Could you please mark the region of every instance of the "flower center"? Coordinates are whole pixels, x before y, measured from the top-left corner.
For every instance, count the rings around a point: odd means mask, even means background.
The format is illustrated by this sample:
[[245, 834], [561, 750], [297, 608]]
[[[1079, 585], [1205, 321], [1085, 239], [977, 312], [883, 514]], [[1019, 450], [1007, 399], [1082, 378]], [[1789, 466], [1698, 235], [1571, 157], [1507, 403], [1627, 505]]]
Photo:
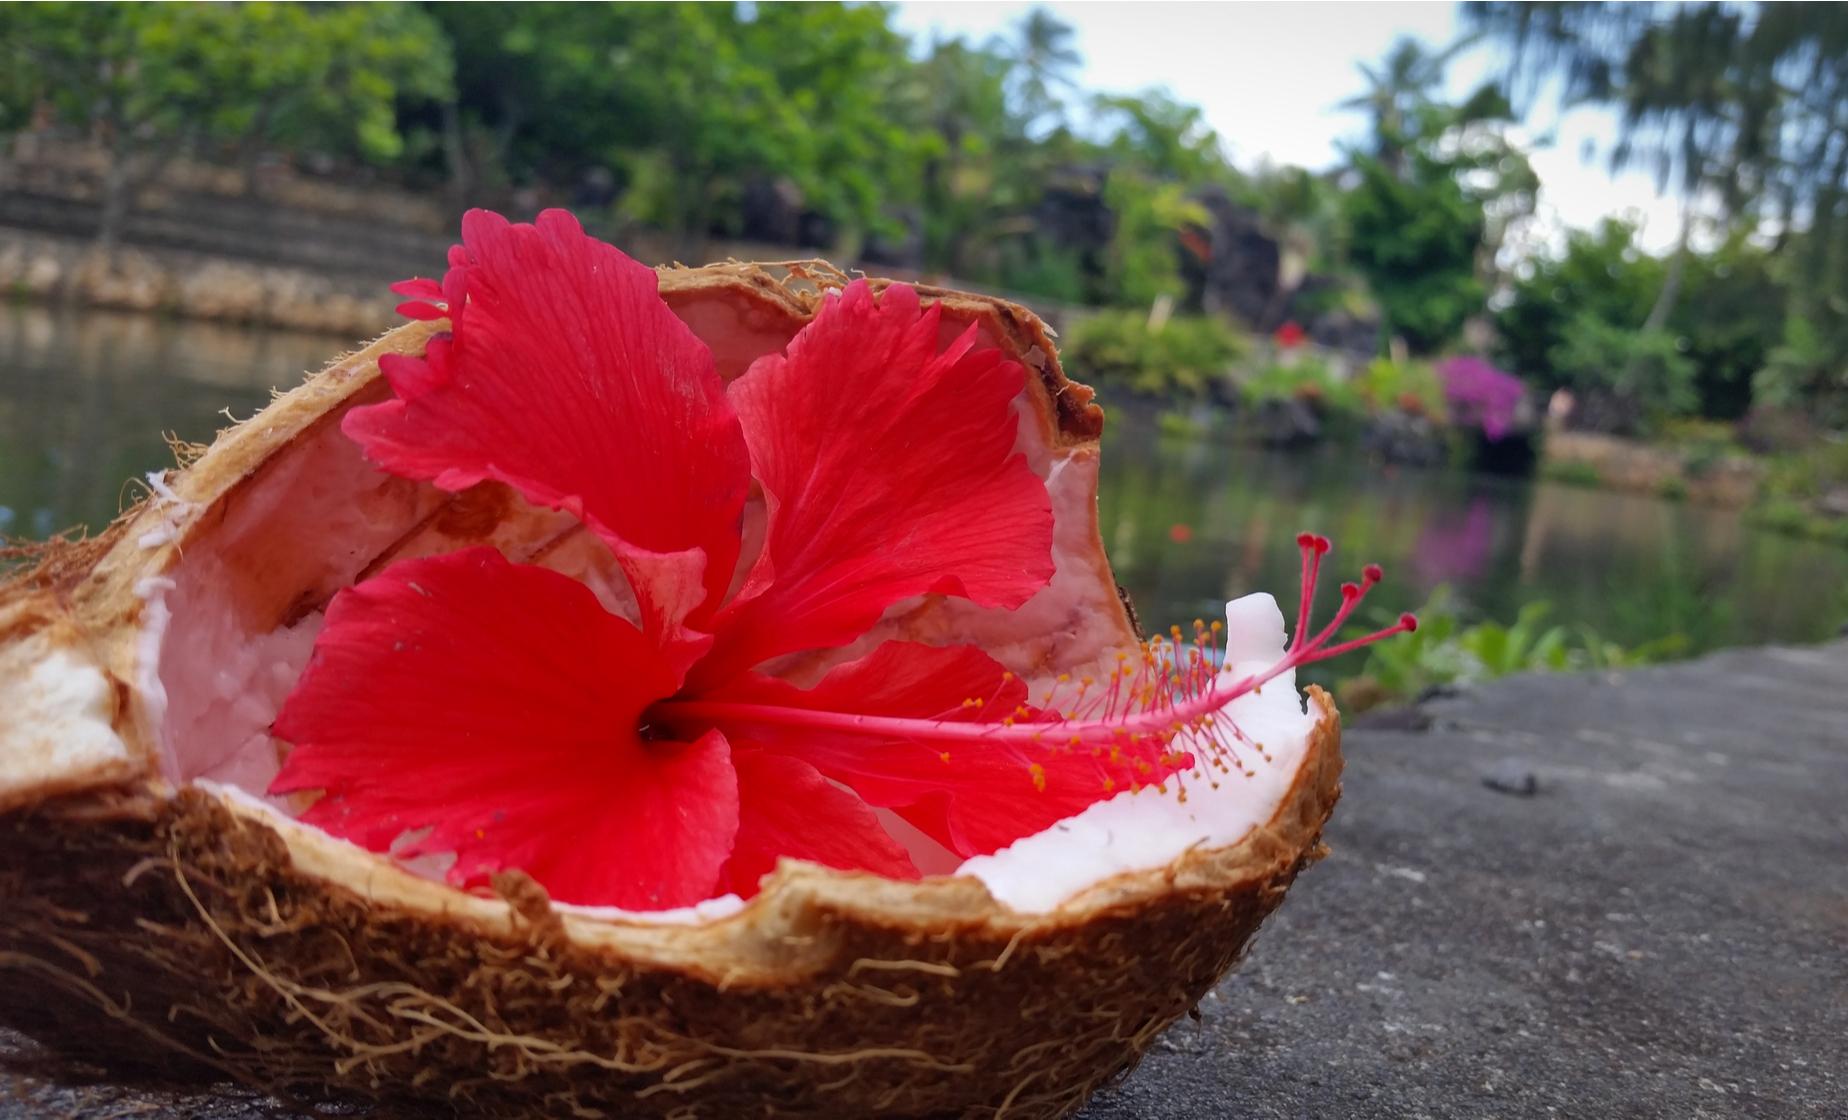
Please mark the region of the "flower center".
[[969, 746], [1062, 748], [1119, 758], [1125, 754], [1170, 765], [1189, 765], [1187, 756], [1170, 751], [1168, 745], [1184, 735], [1189, 751], [1204, 751], [1208, 757], [1191, 761], [1224, 771], [1243, 767], [1235, 761], [1240, 750], [1264, 751], [1221, 714], [1230, 703], [1295, 668], [1341, 655], [1399, 633], [1416, 629], [1416, 617], [1404, 613], [1392, 626], [1336, 644], [1332, 640], [1384, 574], [1378, 565], [1366, 565], [1360, 582], [1341, 585], [1342, 604], [1327, 625], [1310, 634], [1311, 610], [1322, 559], [1330, 549], [1327, 538], [1305, 533], [1297, 538], [1302, 554], [1301, 600], [1292, 643], [1281, 658], [1263, 669], [1235, 675], [1221, 664], [1221, 624], [1195, 621], [1193, 642], [1184, 641], [1179, 627], [1140, 645], [1139, 656], [1124, 652], [1106, 682], [1061, 676], [1046, 689], [1039, 708], [1022, 705], [998, 715], [987, 697], [966, 698], [961, 711], [930, 718], [877, 715], [763, 703], [676, 697], [654, 704], [643, 717], [644, 726], [670, 725], [680, 729], [751, 728], [805, 729], [835, 737], [934, 743], [946, 749]]

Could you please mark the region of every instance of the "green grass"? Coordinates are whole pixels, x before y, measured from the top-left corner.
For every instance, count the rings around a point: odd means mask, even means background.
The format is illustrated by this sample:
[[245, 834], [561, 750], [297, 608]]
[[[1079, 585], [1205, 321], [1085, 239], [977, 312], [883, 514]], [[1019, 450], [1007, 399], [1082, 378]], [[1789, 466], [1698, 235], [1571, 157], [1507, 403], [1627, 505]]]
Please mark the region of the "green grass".
[[1605, 481], [1599, 469], [1593, 464], [1574, 461], [1560, 461], [1548, 460], [1541, 463], [1540, 474], [1543, 479], [1570, 485], [1597, 488], [1605, 485]]

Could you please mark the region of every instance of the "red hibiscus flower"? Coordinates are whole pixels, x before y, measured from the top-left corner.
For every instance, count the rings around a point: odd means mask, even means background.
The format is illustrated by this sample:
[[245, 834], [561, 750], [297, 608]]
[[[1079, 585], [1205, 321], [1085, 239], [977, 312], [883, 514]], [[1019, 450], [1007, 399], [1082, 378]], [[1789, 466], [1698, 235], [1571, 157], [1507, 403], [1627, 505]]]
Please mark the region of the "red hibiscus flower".
[[[405, 857], [454, 854], [450, 881], [476, 886], [499, 868], [522, 868], [562, 901], [648, 910], [685, 905], [731, 890], [748, 897], [780, 856], [905, 878], [918, 872], [877, 812], [888, 809], [960, 857], [995, 851], [1127, 785], [1163, 780], [1192, 760], [1171, 749], [1176, 721], [1223, 706], [1236, 692], [1212, 672], [1158, 673], [1160, 688], [1121, 687], [1095, 711], [1032, 709], [1023, 684], [980, 649], [887, 642], [802, 688], [773, 674], [779, 658], [852, 644], [900, 600], [936, 593], [1002, 609], [1022, 605], [1052, 577], [1052, 513], [1045, 485], [1014, 448], [1022, 366], [975, 343], [974, 327], [940, 348], [938, 310], [901, 285], [876, 293], [864, 280], [828, 297], [784, 353], [763, 357], [727, 386], [707, 349], [659, 298], [654, 272], [586, 234], [561, 210], [520, 226], [479, 210], [468, 215], [444, 280], [399, 284], [409, 316], [450, 321], [421, 357], [381, 360], [395, 399], [350, 411], [342, 428], [381, 469], [455, 492], [488, 481], [575, 517], [601, 544], [628, 587], [617, 595], [485, 547], [400, 562], [335, 597], [310, 663], [274, 726], [293, 747], [271, 792], [320, 791], [302, 819], [372, 849]], [[1294, 662], [1318, 656], [1299, 632]]]

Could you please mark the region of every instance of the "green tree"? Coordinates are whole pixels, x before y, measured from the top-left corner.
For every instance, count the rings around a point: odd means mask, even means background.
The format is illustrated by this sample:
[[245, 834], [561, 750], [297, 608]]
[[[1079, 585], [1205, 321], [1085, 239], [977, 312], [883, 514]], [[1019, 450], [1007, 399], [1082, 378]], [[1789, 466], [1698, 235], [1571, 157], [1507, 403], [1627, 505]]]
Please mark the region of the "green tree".
[[407, 98], [442, 96], [450, 79], [447, 54], [432, 24], [418, 11], [395, 5], [47, 3], [0, 6], [0, 40], [7, 57], [7, 96], [22, 105], [45, 105], [57, 123], [99, 141], [107, 154], [97, 241], [104, 250], [114, 249], [133, 201], [178, 156], [217, 146], [253, 152], [273, 143], [383, 160], [399, 155], [398, 101]]
[[1357, 180], [1343, 198], [1343, 212], [1350, 239], [1348, 260], [1361, 272], [1382, 311], [1387, 333], [1402, 337], [1415, 353], [1431, 353], [1459, 335], [1465, 322], [1484, 308], [1487, 290], [1476, 269], [1486, 223], [1483, 203], [1464, 188], [1451, 164], [1414, 151], [1404, 178], [1373, 157], [1357, 154], [1352, 157]]
[[1455, 54], [1469, 45], [1469, 39], [1461, 40], [1440, 51], [1432, 52], [1416, 39], [1405, 36], [1396, 41], [1380, 64], [1358, 64], [1368, 88], [1365, 92], [1338, 104], [1340, 109], [1365, 112], [1370, 117], [1372, 154], [1395, 176], [1404, 174], [1407, 149], [1426, 138], [1427, 110], [1436, 103], [1442, 88], [1446, 67]]
[[639, 94], [623, 71], [629, 58], [626, 44], [643, 15], [641, 6], [539, 2], [518, 4], [430, 4], [426, 9], [439, 23], [455, 59], [455, 91], [440, 111], [443, 157], [454, 205], [473, 203], [513, 182], [605, 160], [607, 152], [647, 140]]
[[1661, 282], [1662, 263], [1636, 248], [1634, 225], [1608, 218], [1593, 231], [1569, 231], [1563, 254], [1535, 256], [1526, 263], [1524, 273], [1510, 285], [1508, 300], [1495, 317], [1502, 362], [1516, 373], [1546, 389], [1565, 386], [1568, 380], [1553, 368], [1552, 354], [1568, 340], [1572, 318], [1583, 315], [1603, 324], [1622, 326], [1641, 323]]
[[1727, 219], [1751, 225], [1766, 221], [1790, 262], [1784, 360], [1799, 354], [1816, 375], [1800, 379], [1824, 393], [1848, 364], [1848, 114], [1848, 9], [1832, 4], [1736, 4], [1713, 1], [1692, 4], [1476, 3], [1466, 5], [1471, 21], [1511, 48], [1510, 79], [1531, 94], [1557, 78], [1566, 102], [1607, 104], [1620, 110], [1624, 132], [1610, 155], [1616, 164], [1643, 162], [1690, 201], [1682, 238], [1644, 327], [1667, 323], [1686, 271], [1695, 200], [1717, 198]]
[[1782, 338], [1786, 337], [1786, 307], [1790, 301], [1779, 258], [1742, 229], [1708, 252], [1691, 254], [1686, 263], [1682, 292], [1665, 328], [1682, 340], [1684, 351], [1695, 368], [1700, 414], [1710, 418], [1732, 421], [1744, 415], [1753, 403], [1755, 377], [1771, 362]]
[[1044, 8], [1035, 7], [1018, 24], [1014, 41], [1005, 51], [1017, 70], [1012, 92], [1017, 102], [1022, 123], [1029, 127], [1045, 123], [1055, 126], [1063, 124], [1065, 113], [1065, 95], [1076, 87], [1073, 75], [1083, 58], [1072, 44], [1074, 29]]
[[[1512, 285], [1495, 321], [1505, 362], [1542, 386], [1611, 392], [1626, 399], [1604, 408], [1618, 427], [1634, 428], [1637, 424], [1693, 411], [1718, 419], [1738, 418], [1750, 404], [1754, 374], [1763, 367], [1783, 328], [1784, 292], [1772, 254], [1741, 233], [1708, 253], [1690, 253], [1685, 264], [1684, 294], [1664, 328], [1641, 329], [1673, 263], [1639, 250], [1633, 225], [1608, 219], [1597, 230], [1570, 232], [1563, 253], [1535, 257]], [[1613, 353], [1654, 368], [1609, 369]], [[1666, 394], [1656, 400], [1629, 399], [1659, 390]]]
[[1200, 108], [1180, 102], [1163, 90], [1150, 90], [1138, 95], [1098, 97], [1094, 103], [1094, 114], [1107, 131], [1100, 153], [1109, 165], [1102, 196], [1114, 222], [1096, 299], [1101, 302], [1144, 306], [1162, 295], [1180, 295], [1183, 286], [1179, 274], [1179, 235], [1184, 228], [1207, 225], [1210, 216], [1194, 196], [1203, 186], [1238, 186], [1242, 181], [1227, 160], [1219, 136], [1207, 125]]
[[1010, 63], [998, 53], [954, 39], [934, 42], [923, 61], [903, 72], [894, 107], [899, 120], [911, 127], [920, 139], [919, 223], [926, 265], [958, 276], [971, 276], [979, 256], [995, 247], [1002, 234], [996, 227], [1006, 213], [1023, 204], [1018, 162], [1006, 160], [1017, 127], [1006, 92]]
[[636, 200], [635, 214], [674, 230], [695, 247], [722, 215], [736, 214], [741, 190], [753, 177], [785, 178], [799, 188], [808, 204], [853, 229], [864, 230], [881, 222], [885, 205], [914, 198], [921, 144], [890, 112], [898, 73], [907, 63], [904, 40], [889, 28], [883, 9], [835, 4], [735, 6], [715, 5], [640, 5], [615, 80], [625, 82], [648, 133], [639, 144], [617, 154], [633, 171], [638, 163], [666, 165], [669, 189]]
[[1107, 95], [1094, 98], [1094, 113], [1108, 136], [1101, 147], [1110, 157], [1152, 176], [1175, 181], [1193, 187], [1215, 182], [1236, 182], [1219, 136], [1206, 122], [1201, 108], [1180, 101], [1164, 90], [1154, 89], [1135, 95]]
[[1366, 279], [1385, 316], [1387, 330], [1421, 352], [1443, 347], [1459, 335], [1467, 321], [1483, 312], [1488, 291], [1498, 283], [1497, 252], [1510, 225], [1533, 212], [1538, 183], [1530, 164], [1505, 134], [1511, 115], [1506, 99], [1492, 87], [1484, 87], [1455, 105], [1440, 99], [1446, 65], [1467, 40], [1433, 53], [1413, 39], [1400, 39], [1379, 66], [1361, 66], [1370, 88], [1342, 106], [1368, 113], [1371, 133], [1365, 149], [1351, 152], [1352, 183], [1343, 201], [1348, 260]]
[[1579, 399], [1575, 417], [1582, 426], [1627, 435], [1649, 434], [1659, 430], [1664, 421], [1694, 413], [1699, 403], [1695, 365], [1685, 352], [1683, 340], [1665, 329], [1635, 329], [1627, 325], [1614, 325], [1587, 311], [1578, 311], [1567, 322], [1563, 340], [1549, 352], [1548, 362], [1558, 379], [1575, 391]]

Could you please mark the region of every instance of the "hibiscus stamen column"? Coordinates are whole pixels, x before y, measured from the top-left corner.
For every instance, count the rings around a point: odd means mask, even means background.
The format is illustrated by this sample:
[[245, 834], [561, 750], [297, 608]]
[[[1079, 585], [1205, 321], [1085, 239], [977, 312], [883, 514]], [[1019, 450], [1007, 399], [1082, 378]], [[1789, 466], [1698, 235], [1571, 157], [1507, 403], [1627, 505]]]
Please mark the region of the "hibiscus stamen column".
[[[772, 727], [802, 729], [865, 740], [903, 740], [953, 746], [1013, 747], [1054, 745], [1166, 763], [1165, 771], [1199, 761], [1167, 753], [1170, 744], [1187, 732], [1189, 742], [1216, 755], [1208, 762], [1220, 769], [1244, 769], [1235, 756], [1240, 745], [1264, 752], [1222, 713], [1230, 703], [1296, 668], [1336, 657], [1417, 627], [1415, 615], [1403, 614], [1393, 625], [1331, 646], [1331, 640], [1384, 576], [1379, 565], [1367, 564], [1359, 582], [1341, 585], [1342, 603], [1325, 627], [1311, 632], [1310, 623], [1321, 558], [1330, 550], [1327, 538], [1306, 534], [1299, 538], [1303, 561], [1302, 594], [1296, 635], [1282, 658], [1260, 670], [1236, 676], [1219, 662], [1217, 622], [1210, 628], [1197, 621], [1195, 643], [1182, 643], [1178, 627], [1143, 644], [1137, 657], [1124, 653], [1097, 701], [1088, 701], [1094, 681], [1061, 677], [1038, 711], [1022, 705], [1001, 716], [992, 711], [992, 699], [972, 698], [949, 719], [888, 716], [712, 698], [677, 698], [653, 706], [647, 718], [687, 729]], [[1057, 704], [1061, 687], [1075, 691], [1063, 709]]]

